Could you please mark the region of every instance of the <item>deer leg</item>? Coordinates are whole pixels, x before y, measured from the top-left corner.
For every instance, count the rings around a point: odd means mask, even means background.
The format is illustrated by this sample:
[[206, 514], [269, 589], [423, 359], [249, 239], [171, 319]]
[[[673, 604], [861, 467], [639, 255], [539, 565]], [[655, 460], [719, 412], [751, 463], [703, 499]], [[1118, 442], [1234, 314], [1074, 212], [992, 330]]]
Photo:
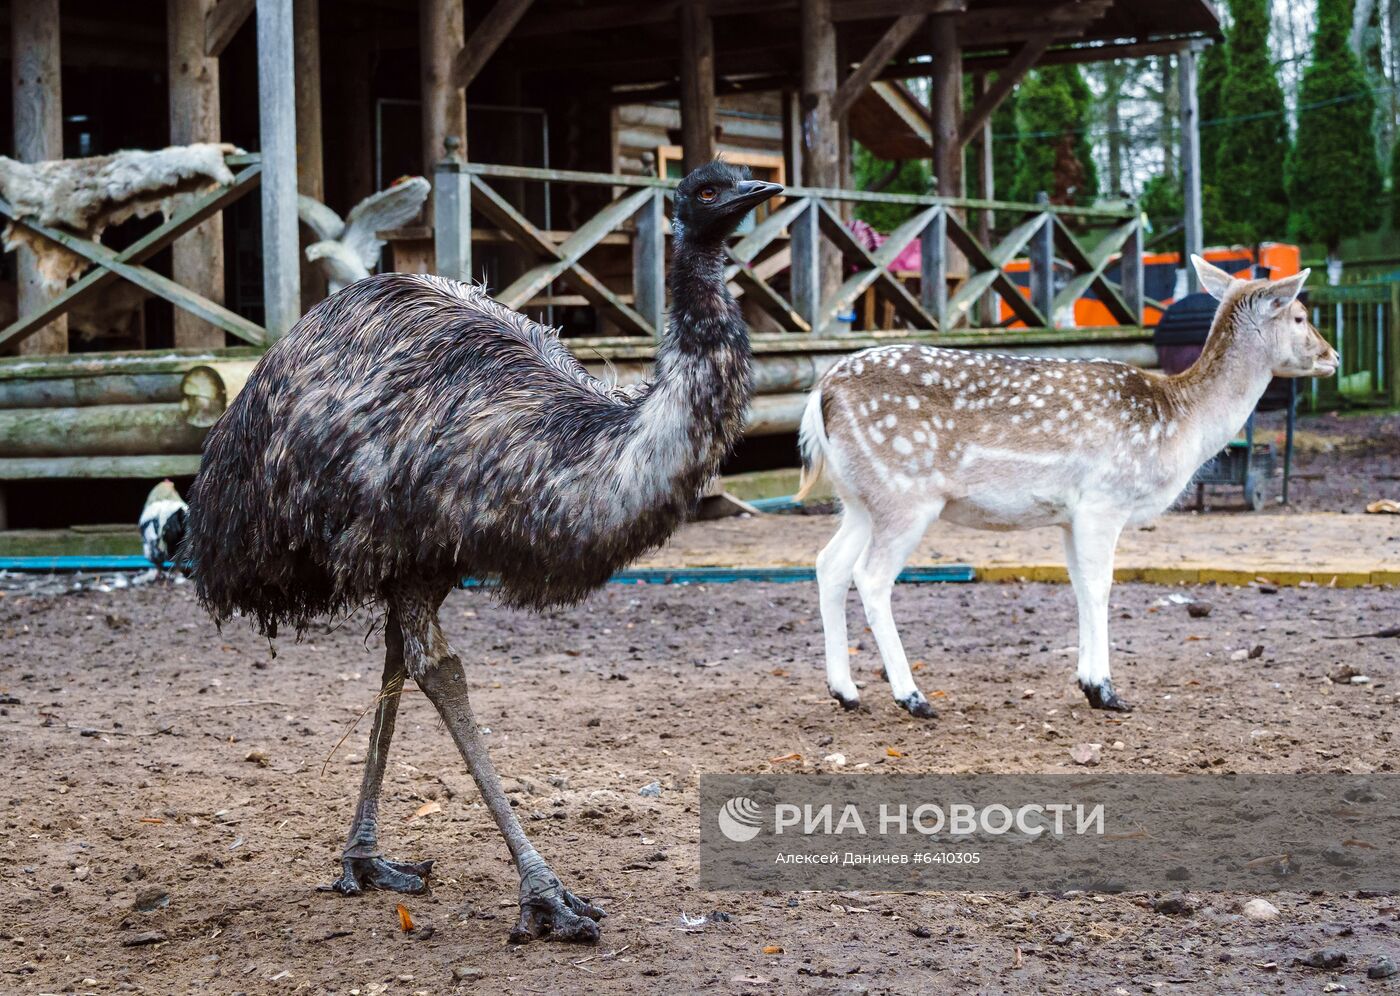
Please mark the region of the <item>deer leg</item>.
[[357, 896], [366, 888], [418, 894], [427, 890], [427, 877], [434, 862], [400, 862], [384, 859], [377, 841], [379, 796], [405, 675], [402, 632], [396, 614], [391, 609], [385, 623], [386, 656], [381, 688], [376, 707], [366, 758], [360, 797], [342, 858], [342, 876], [322, 890]]
[[870, 519], [865, 509], [846, 501], [839, 530], [817, 557], [816, 569], [825, 642], [827, 682], [830, 693], [847, 710], [856, 709], [860, 703], [860, 696], [850, 674], [846, 611], [847, 596], [855, 565], [870, 538]]
[[1064, 532], [1067, 565], [1078, 604], [1079, 636], [1078, 683], [1093, 708], [1129, 712], [1133, 708], [1116, 694], [1110, 676], [1108, 621], [1109, 596], [1113, 577], [1114, 552], [1123, 523], [1096, 517], [1078, 517]]
[[420, 603], [404, 626], [406, 656], [409, 672], [437, 709], [470, 770], [484, 802], [505, 839], [520, 878], [520, 920], [509, 936], [513, 944], [547, 936], [557, 940], [592, 942], [599, 938], [598, 921], [605, 912], [564, 889], [559, 879], [528, 840], [504, 792], [471, 709], [462, 664], [442, 635], [436, 616], [438, 601]]
[[928, 517], [921, 516], [895, 524], [876, 522], [872, 537], [854, 571], [854, 580], [862, 600], [867, 620], [875, 637], [895, 701], [916, 717], [933, 718], [935, 712], [915, 683], [892, 616], [891, 597], [894, 582], [934, 514]]

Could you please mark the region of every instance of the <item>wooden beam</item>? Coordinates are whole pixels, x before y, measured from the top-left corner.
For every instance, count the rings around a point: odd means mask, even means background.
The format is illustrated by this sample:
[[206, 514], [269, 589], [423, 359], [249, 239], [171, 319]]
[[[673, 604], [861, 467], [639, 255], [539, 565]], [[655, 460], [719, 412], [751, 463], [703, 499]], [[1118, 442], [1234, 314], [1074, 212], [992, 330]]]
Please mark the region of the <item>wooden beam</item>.
[[708, 0], [684, 0], [680, 9], [680, 28], [681, 40], [679, 73], [681, 84], [681, 99], [680, 103], [684, 168], [687, 173], [714, 158], [716, 146], [716, 116], [713, 32]]
[[833, 20], [839, 23], [853, 21], [882, 19], [887, 17], [914, 14], [922, 16], [958, 14], [967, 11], [967, 0], [844, 0], [833, 8]]
[[[451, 135], [459, 140], [458, 153], [464, 160], [469, 158], [466, 131], [466, 108], [464, 83], [455, 82], [453, 62], [463, 51], [465, 32], [462, 0], [419, 0], [422, 131], [422, 174], [432, 176], [437, 163], [444, 158], [446, 139]], [[431, 198], [426, 206], [427, 216], [432, 217], [433, 207]]]
[[[32, 0], [10, 5], [12, 86], [15, 156], [25, 163], [63, 158], [59, 0]], [[17, 255], [17, 309], [19, 316], [39, 310], [57, 295], [45, 287], [32, 251], [21, 247]], [[20, 344], [19, 353], [32, 354], [66, 353], [68, 349], [67, 320], [61, 317]]]
[[[168, 44], [169, 114], [170, 144], [177, 145], [220, 141], [220, 97], [218, 60], [204, 54], [205, 24], [214, 7], [212, 0], [167, 0], [166, 9]], [[225, 300], [224, 252], [222, 214], [214, 213], [201, 225], [177, 241], [172, 248], [172, 275], [175, 281], [199, 295], [220, 304]], [[173, 317], [173, 338], [176, 348], [216, 348], [225, 345], [225, 332], [183, 310], [175, 309]]]
[[[1182, 185], [1184, 208], [1185, 248], [1187, 254], [1200, 254], [1203, 249], [1202, 178], [1201, 172], [1196, 52], [1187, 47], [1178, 54], [1178, 72]], [[1198, 279], [1194, 267], [1188, 260], [1184, 260], [1188, 288], [1191, 292], [1198, 290]]]
[[[683, 0], [663, 0], [647, 3], [624, 0], [617, 3], [589, 3], [567, 8], [542, 10], [526, 18], [512, 34], [517, 39], [555, 35], [569, 35], [591, 31], [608, 31], [673, 23]], [[840, 22], [887, 19], [908, 14], [960, 13], [966, 9], [966, 0], [844, 0], [832, 9], [833, 20]], [[782, 0], [778, 2], [756, 2], [752, 0], [711, 0], [711, 17], [745, 16], [760, 13], [784, 14], [799, 10], [803, 0]]]
[[257, 0], [219, 0], [216, 4], [208, 8], [204, 16], [203, 46], [205, 57], [218, 58], [253, 12]]
[[294, 0], [294, 54], [296, 69], [296, 112], [298, 192], [319, 201], [325, 201], [323, 153], [321, 60], [320, 55], [320, 0]]
[[491, 10], [476, 24], [469, 40], [457, 52], [452, 64], [451, 75], [452, 85], [463, 90], [472, 82], [530, 7], [532, 0], [498, 0]]
[[[294, 0], [294, 49], [296, 70], [296, 152], [298, 193], [325, 203], [323, 151], [320, 0]], [[299, 257], [301, 288], [301, 311], [307, 311], [327, 295], [327, 282], [323, 270], [301, 253]], [[314, 241], [316, 236], [308, 234], [309, 240]]]
[[911, 39], [925, 19], [923, 14], [905, 14], [897, 18], [841, 84], [836, 93], [834, 100], [833, 113], [842, 118], [863, 91], [875, 80], [879, 73]]
[[1040, 58], [1049, 46], [1054, 36], [1045, 34], [1021, 44], [1005, 69], [999, 70], [996, 79], [977, 100], [964, 118], [958, 134], [959, 147], [965, 147], [978, 133], [1010, 93], [1021, 81], [1026, 73]]
[[961, 145], [959, 141], [960, 109], [963, 85], [961, 52], [958, 43], [956, 21], [952, 16], [931, 17], [930, 43], [933, 54], [930, 99], [933, 140], [933, 167], [939, 195], [947, 197], [962, 197]]
[[264, 323], [270, 336], [275, 338], [289, 331], [300, 315], [299, 221], [297, 211], [297, 190], [294, 35], [292, 0], [257, 0], [256, 19], [257, 38], [259, 129], [263, 169], [261, 186]]
[[[1187, 43], [1180, 38], [1159, 41], [1073, 46], [1047, 49], [1036, 62], [1037, 66], [1079, 64], [1171, 54], [1178, 52]], [[1018, 50], [965, 55], [963, 61], [964, 72], [969, 73], [999, 72], [1010, 66]], [[906, 79], [927, 75], [929, 63], [911, 61], [887, 67], [879, 76], [883, 79]]]
[[839, 160], [834, 102], [837, 88], [836, 32], [831, 18], [832, 0], [802, 0], [801, 34], [803, 58], [802, 69], [802, 87], [803, 183], [809, 186], [834, 187], [838, 179]]

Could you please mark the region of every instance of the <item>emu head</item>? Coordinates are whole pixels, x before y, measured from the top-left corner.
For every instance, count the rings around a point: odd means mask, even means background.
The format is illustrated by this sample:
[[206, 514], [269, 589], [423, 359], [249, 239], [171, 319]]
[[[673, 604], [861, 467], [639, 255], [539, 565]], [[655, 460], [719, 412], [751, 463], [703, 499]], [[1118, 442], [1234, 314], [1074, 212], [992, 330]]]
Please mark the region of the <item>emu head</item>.
[[715, 160], [699, 167], [684, 178], [676, 190], [674, 222], [678, 234], [689, 240], [716, 243], [731, 234], [750, 210], [783, 190], [782, 185], [751, 179], [747, 169]]
[[1192, 260], [1203, 289], [1221, 302], [1221, 317], [1230, 319], [1238, 336], [1249, 328], [1257, 332], [1259, 345], [1275, 377], [1328, 377], [1337, 372], [1339, 357], [1308, 319], [1306, 307], [1297, 298], [1310, 272], [1307, 268], [1295, 275], [1277, 280], [1240, 280], [1194, 254]]

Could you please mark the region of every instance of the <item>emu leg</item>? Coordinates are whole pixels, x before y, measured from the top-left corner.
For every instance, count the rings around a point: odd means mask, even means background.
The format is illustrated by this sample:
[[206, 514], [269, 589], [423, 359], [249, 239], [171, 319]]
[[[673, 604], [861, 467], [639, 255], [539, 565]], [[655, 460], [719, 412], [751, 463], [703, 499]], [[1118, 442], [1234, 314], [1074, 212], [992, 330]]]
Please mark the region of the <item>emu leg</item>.
[[322, 889], [357, 896], [366, 888], [408, 893], [424, 893], [433, 861], [399, 862], [383, 858], [378, 843], [378, 801], [389, 748], [394, 730], [398, 705], [405, 678], [403, 634], [396, 614], [391, 610], [385, 625], [386, 655], [381, 690], [375, 713], [365, 764], [360, 797], [342, 858], [343, 876]]
[[605, 913], [586, 899], [571, 894], [528, 840], [505, 795], [470, 707], [463, 667], [444, 639], [433, 611], [423, 628], [405, 619], [405, 636], [409, 667], [414, 679], [438, 710], [470, 770], [487, 807], [505, 839], [520, 877], [520, 921], [510, 934], [511, 943], [523, 943], [536, 938], [588, 942], [597, 941], [600, 932], [597, 922]]

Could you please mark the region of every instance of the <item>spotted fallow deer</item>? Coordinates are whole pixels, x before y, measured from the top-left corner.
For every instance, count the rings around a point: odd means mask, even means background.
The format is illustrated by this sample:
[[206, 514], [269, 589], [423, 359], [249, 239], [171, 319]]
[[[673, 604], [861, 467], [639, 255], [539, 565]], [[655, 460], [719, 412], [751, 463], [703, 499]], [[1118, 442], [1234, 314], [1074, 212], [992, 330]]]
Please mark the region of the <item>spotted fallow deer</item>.
[[1202, 286], [1221, 302], [1199, 361], [1178, 376], [1164, 376], [1119, 362], [1018, 357], [909, 345], [879, 347], [851, 355], [831, 369], [812, 392], [801, 424], [805, 493], [825, 474], [842, 503], [841, 527], [817, 559], [829, 691], [847, 710], [859, 706], [859, 693], [850, 675], [845, 598], [853, 577], [897, 703], [917, 717], [934, 716], [929, 703], [915, 684], [891, 612], [891, 586], [930, 523], [940, 518], [978, 529], [1015, 530], [1046, 526], [1063, 527], [1068, 570], [1078, 603], [1079, 639], [1077, 682], [1094, 708], [1128, 711], [1111, 684], [1107, 619], [1115, 546], [1125, 525], [1143, 523], [1166, 509], [1202, 465], [1239, 431], [1273, 377], [1331, 376], [1339, 357], [1310, 323], [1298, 296], [1309, 271], [1279, 280], [1240, 281], [1198, 257], [1192, 258]]

